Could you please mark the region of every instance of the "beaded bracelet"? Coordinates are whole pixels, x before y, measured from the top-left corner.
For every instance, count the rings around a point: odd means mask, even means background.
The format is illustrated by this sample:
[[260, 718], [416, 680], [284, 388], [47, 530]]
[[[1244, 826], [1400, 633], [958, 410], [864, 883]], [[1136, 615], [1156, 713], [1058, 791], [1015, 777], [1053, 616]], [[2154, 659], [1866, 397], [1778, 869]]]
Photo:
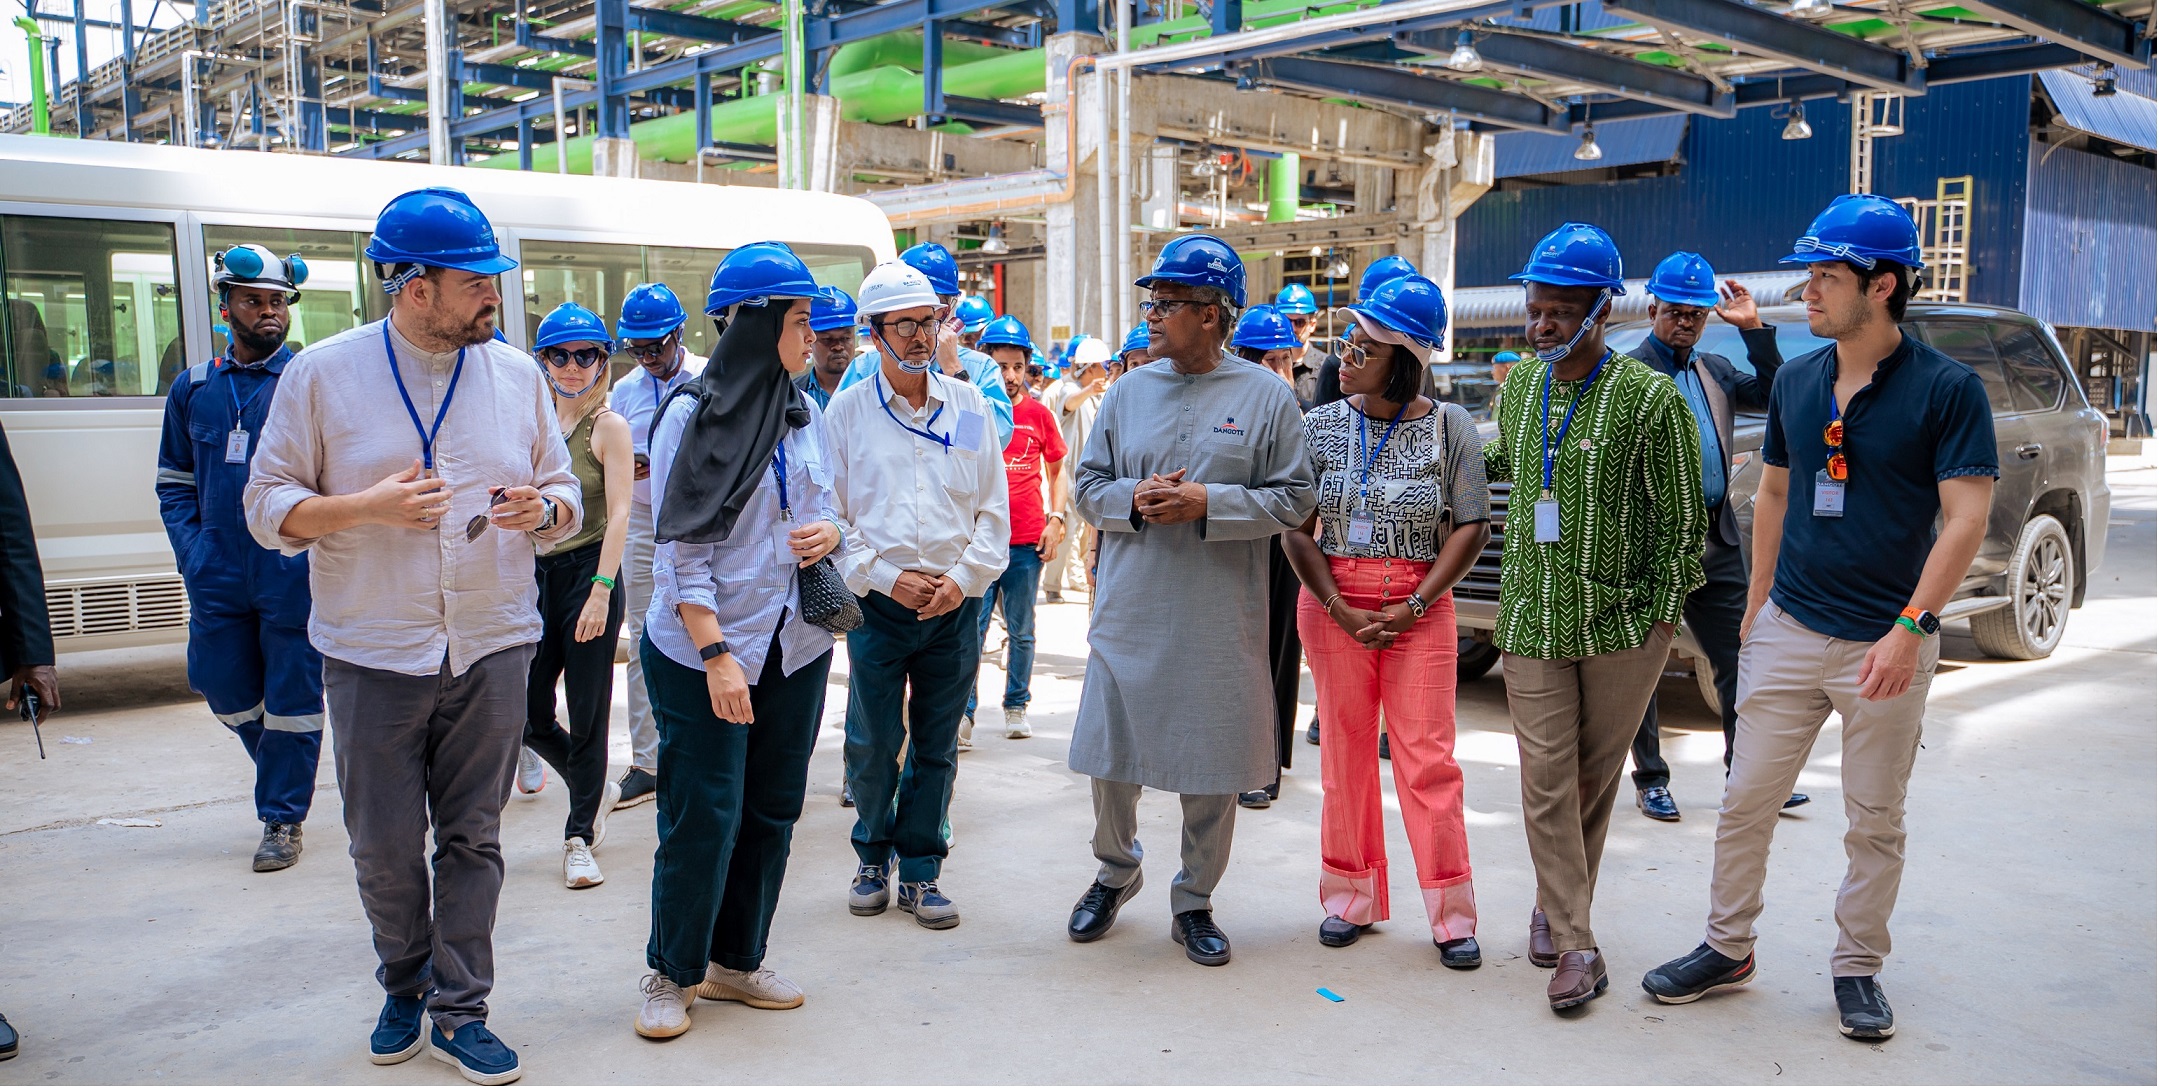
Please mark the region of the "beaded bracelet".
[[615, 580], [603, 575], [596, 574], [591, 577], [591, 582], [603, 585], [611, 592], [616, 589], [616, 584]]

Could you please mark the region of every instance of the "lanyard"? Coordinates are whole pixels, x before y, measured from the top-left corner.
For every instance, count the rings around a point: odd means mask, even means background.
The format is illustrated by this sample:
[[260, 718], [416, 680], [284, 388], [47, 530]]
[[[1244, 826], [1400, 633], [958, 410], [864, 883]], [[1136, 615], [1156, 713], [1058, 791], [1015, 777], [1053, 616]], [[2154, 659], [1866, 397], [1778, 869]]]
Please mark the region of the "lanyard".
[[1542, 412], [1540, 416], [1540, 433], [1544, 439], [1543, 492], [1548, 499], [1552, 494], [1555, 462], [1559, 448], [1564, 441], [1576, 409], [1589, 395], [1594, 382], [1613, 353], [1608, 349], [1585, 380], [1568, 407], [1556, 438], [1550, 432], [1549, 409], [1552, 381], [1552, 367], [1548, 363], [1542, 386]]
[[[228, 372], [228, 392], [232, 399], [235, 412], [234, 429], [245, 431], [244, 413], [263, 393], [274, 381], [274, 377], [265, 372], [265, 379], [247, 399], [245, 403], [240, 400], [235, 383], [235, 377]], [[238, 363], [232, 362], [233, 370], [241, 369]], [[221, 363], [232, 361], [228, 355]]]
[[647, 373], [653, 388], [654, 408], [647, 427], [647, 443], [648, 451], [657, 425], [660, 420], [660, 407], [664, 399], [665, 389], [660, 379]]
[[1366, 453], [1367, 432], [1366, 427], [1367, 416], [1359, 409], [1359, 446], [1361, 466], [1360, 481], [1360, 510], [1369, 511], [1369, 476], [1371, 467], [1382, 453], [1402, 419], [1408, 405], [1406, 400], [1399, 408], [1377, 447]]
[[792, 521], [791, 507], [788, 489], [784, 434], [780, 441], [776, 444], [773, 457], [773, 467], [778, 490], [783, 520]]
[[[900, 420], [890, 407], [889, 399], [882, 385], [881, 376], [873, 374], [873, 378], [880, 403], [888, 417], [892, 419], [900, 428], [914, 435], [939, 443], [949, 455], [952, 441], [950, 434], [940, 436], [926, 429], [918, 429]], [[937, 409], [925, 424], [925, 428], [934, 424], [941, 415], [944, 406], [941, 402]]]
[[430, 471], [434, 468], [433, 447], [459, 382], [465, 357], [465, 349], [461, 347], [449, 383], [435, 417], [432, 429], [423, 426], [420, 417], [399, 372], [387, 320], [383, 325], [383, 338], [386, 354], [401, 397], [416, 431], [420, 437], [423, 449], [423, 466]]

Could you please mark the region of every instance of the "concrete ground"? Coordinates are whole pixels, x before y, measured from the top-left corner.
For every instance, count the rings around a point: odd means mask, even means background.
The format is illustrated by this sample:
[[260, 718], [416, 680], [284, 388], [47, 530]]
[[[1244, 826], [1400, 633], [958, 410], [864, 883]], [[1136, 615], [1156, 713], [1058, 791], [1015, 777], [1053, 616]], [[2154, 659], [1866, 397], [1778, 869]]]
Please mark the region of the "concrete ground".
[[[634, 1036], [654, 832], [650, 805], [618, 813], [601, 856], [608, 883], [575, 893], [560, 886], [561, 784], [508, 807], [492, 1027], [521, 1050], [529, 1082], [1985, 1082], [2154, 1081], [2155, 469], [2143, 459], [2116, 458], [2110, 555], [2058, 653], [2043, 662], [1990, 662], [1952, 631], [1910, 800], [1910, 858], [1884, 985], [1900, 1016], [1897, 1038], [1872, 1046], [1838, 1037], [1827, 971], [1843, 830], [1834, 721], [1801, 780], [1815, 802], [1780, 824], [1754, 985], [1686, 1007], [1656, 1006], [1638, 988], [1640, 973], [1700, 940], [1722, 743], [1687, 679], [1669, 678], [1662, 692], [1682, 823], [1653, 824], [1628, 807], [1616, 815], [1597, 906], [1613, 988], [1575, 1016], [1554, 1016], [1541, 999], [1547, 975], [1522, 958], [1533, 883], [1521, 832], [1516, 757], [1497, 673], [1462, 689], [1459, 726], [1487, 965], [1464, 974], [1437, 965], [1398, 822], [1391, 830], [1396, 917], [1347, 950], [1317, 944], [1317, 749], [1300, 744], [1277, 806], [1240, 816], [1235, 860], [1215, 902], [1237, 958], [1223, 970], [1193, 966], [1167, 938], [1166, 900], [1177, 840], [1175, 801], [1149, 794], [1142, 836], [1153, 848], [1148, 885], [1101, 944], [1073, 945], [1062, 932], [1069, 907], [1091, 878], [1087, 784], [1063, 765], [1084, 659], [1084, 605], [1044, 606], [1033, 740], [1008, 741], [986, 724], [962, 764], [946, 882], [966, 922], [933, 934], [899, 913], [856, 919], [845, 911], [851, 811], [839, 808], [840, 738], [823, 734], [768, 962], [810, 993], [797, 1012], [699, 1003], [691, 1033], [661, 1045]], [[240, 747], [187, 692], [181, 653], [171, 648], [77, 656], [62, 663], [67, 712], [47, 725], [44, 763], [21, 726], [0, 728], [0, 872], [9, 878], [0, 943], [0, 1008], [25, 1036], [21, 1058], [0, 1065], [0, 1082], [221, 1082], [456, 1083], [454, 1071], [432, 1060], [372, 1068], [363, 1049], [380, 1001], [327, 761], [304, 860], [291, 872], [254, 875], [250, 768]], [[986, 664], [981, 687], [993, 708], [1003, 675]], [[99, 824], [128, 816], [160, 821], [156, 828]]]

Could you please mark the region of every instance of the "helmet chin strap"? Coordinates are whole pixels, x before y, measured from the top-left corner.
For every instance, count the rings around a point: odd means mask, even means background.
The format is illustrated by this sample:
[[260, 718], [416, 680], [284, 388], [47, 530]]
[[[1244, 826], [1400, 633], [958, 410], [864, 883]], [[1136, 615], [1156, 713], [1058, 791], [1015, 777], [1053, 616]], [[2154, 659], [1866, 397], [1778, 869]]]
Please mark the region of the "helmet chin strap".
[[884, 351], [889, 354], [904, 373], [913, 374], [925, 374], [934, 366], [939, 334], [933, 333], [932, 350], [929, 356], [918, 364], [910, 361], [901, 353], [893, 349], [886, 338], [882, 326], [877, 326], [877, 339]]
[[554, 380], [551, 373], [545, 373], [546, 369], [543, 364], [543, 376], [554, 393], [567, 400], [577, 400], [599, 386], [596, 379], [584, 389], [574, 393], [563, 390]]
[[1595, 304], [1585, 317], [1576, 334], [1564, 344], [1554, 348], [1536, 351], [1536, 357], [1550, 366], [1567, 357], [1584, 338], [1607, 308], [1612, 297], [1609, 289], [1602, 289]]

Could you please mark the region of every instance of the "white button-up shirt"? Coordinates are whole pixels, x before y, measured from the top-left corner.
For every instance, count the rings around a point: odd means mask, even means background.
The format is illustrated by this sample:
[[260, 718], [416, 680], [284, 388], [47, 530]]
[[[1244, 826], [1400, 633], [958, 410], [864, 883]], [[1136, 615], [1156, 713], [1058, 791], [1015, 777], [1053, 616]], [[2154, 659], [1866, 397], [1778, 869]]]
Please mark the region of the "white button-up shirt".
[[[610, 408], [628, 422], [631, 430], [634, 453], [651, 457], [651, 443], [657, 423], [654, 416], [658, 404], [675, 390], [699, 377], [707, 363], [707, 359], [682, 350], [682, 364], [673, 377], [663, 383], [639, 365], [613, 385], [609, 398]], [[653, 502], [651, 483], [657, 476], [655, 464], [653, 473], [645, 480], [633, 480], [633, 502], [650, 506]]]
[[[834, 635], [801, 619], [795, 558], [787, 534], [816, 518], [837, 522], [832, 503], [833, 470], [824, 442], [821, 412], [805, 397], [813, 419], [807, 427], [788, 430], [783, 439], [792, 521], [785, 519], [771, 464], [767, 464], [758, 487], [740, 513], [727, 540], [714, 544], [658, 543], [653, 560], [653, 594], [643, 628], [655, 647], [677, 664], [703, 671], [699, 649], [680, 618], [677, 605], [687, 603], [711, 609], [749, 684], [757, 683], [776, 629], [780, 632], [783, 674], [789, 674], [833, 649]], [[651, 481], [655, 486], [655, 524], [663, 507], [667, 476], [697, 401], [687, 395], [672, 404], [654, 432]]]
[[[456, 676], [489, 654], [541, 638], [534, 570], [535, 546], [570, 538], [582, 524], [581, 495], [541, 372], [531, 357], [497, 340], [469, 347], [448, 410], [434, 441], [434, 471], [454, 493], [437, 531], [364, 524], [319, 538], [292, 538], [279, 532], [290, 512], [308, 498], [355, 494], [408, 469], [422, 454], [422, 442], [393, 378], [383, 339], [384, 322], [374, 322], [309, 346], [288, 364], [264, 426], [244, 498], [249, 527], [257, 542], [289, 555], [310, 552], [310, 642], [323, 654], [363, 667], [419, 676], [435, 676], [446, 661]], [[432, 426], [457, 370], [458, 353], [424, 353], [390, 327], [398, 375], [424, 425]], [[557, 523], [545, 533], [515, 533], [493, 528], [467, 543], [464, 525], [489, 509], [489, 487], [534, 486], [559, 506]]]
[[[951, 576], [967, 597], [981, 596], [1009, 563], [1009, 490], [989, 404], [974, 386], [932, 371], [926, 404], [917, 411], [879, 375], [838, 391], [825, 413], [826, 433], [835, 463], [835, 505], [844, 534], [842, 572], [856, 594], [890, 593], [900, 572]], [[934, 441], [914, 432], [934, 434], [950, 442]]]

